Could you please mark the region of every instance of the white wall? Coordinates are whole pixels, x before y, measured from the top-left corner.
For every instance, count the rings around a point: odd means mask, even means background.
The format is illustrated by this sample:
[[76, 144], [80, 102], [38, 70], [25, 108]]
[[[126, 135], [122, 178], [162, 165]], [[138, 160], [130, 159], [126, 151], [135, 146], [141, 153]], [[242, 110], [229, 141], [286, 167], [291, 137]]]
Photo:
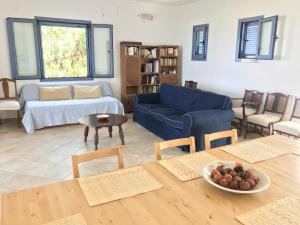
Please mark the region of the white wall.
[[[107, 79], [111, 84], [116, 97], [120, 97], [120, 76], [119, 45], [120, 41], [140, 41], [146, 44], [178, 44], [177, 38], [173, 34], [177, 34], [177, 29], [176, 24], [172, 22], [176, 14], [177, 7], [153, 4], [124, 0], [53, 0], [49, 1], [43, 0], [29, 0], [25, 1], [15, 0], [1, 0], [0, 7], [0, 77], [4, 77], [11, 76], [8, 45], [6, 29], [6, 23], [5, 19], [8, 17], [27, 18], [34, 18], [34, 16], [38, 16], [62, 18], [89, 20], [95, 23], [106, 23], [114, 25], [114, 54], [115, 78], [111, 79]], [[143, 22], [137, 15], [143, 13], [150, 13], [154, 14], [154, 21]], [[17, 83], [19, 88], [26, 83], [38, 82], [40, 81], [18, 81]], [[104, 15], [102, 17], [102, 8]]]
[[[94, 23], [107, 23], [114, 24], [115, 78], [107, 80], [111, 83], [117, 98], [120, 94], [120, 77], [119, 42], [124, 40], [133, 41], [141, 41], [147, 44], [182, 44], [182, 67], [183, 81], [191, 79], [198, 81], [200, 88], [234, 96], [242, 96], [245, 89], [257, 89], [263, 91], [279, 91], [300, 96], [300, 76], [298, 72], [300, 68], [300, 58], [298, 52], [300, 48], [300, 15], [298, 11], [300, 4], [299, 0], [262, 0], [243, 1], [237, 0], [201, 0], [197, 3], [193, 3], [183, 6], [171, 6], [152, 4], [126, 0], [54, 0], [50, 1], [42, 0], [29, 0], [25, 1], [13, 0], [1, 0], [0, 7], [0, 78], [11, 74], [5, 21], [5, 17], [15, 17], [32, 18], [36, 16], [43, 16], [63, 18], [90, 20]], [[237, 33], [238, 19], [261, 15], [269, 16], [279, 15], [279, 39], [276, 45], [276, 59], [272, 61], [263, 61], [256, 63], [241, 63], [235, 62], [235, 56]], [[208, 62], [191, 61], [192, 29], [193, 25], [209, 23]], [[144, 23], [136, 16], [144, 12], [154, 14], [154, 21]], [[19, 87], [26, 83], [30, 83], [34, 81], [18, 81]], [[104, 17], [101, 16], [103, 7]]]
[[[300, 5], [300, 1], [296, 0], [253, 0], [249, 1], [233, 0], [202, 0], [198, 3], [193, 3], [180, 8], [179, 38], [182, 45], [183, 53], [183, 81], [191, 79], [198, 81], [199, 88], [210, 90], [238, 97], [242, 96], [245, 89], [257, 89], [263, 91], [280, 91], [289, 94], [300, 96], [300, 59], [299, 55], [300, 47], [300, 15], [299, 11]], [[238, 19], [260, 15], [270, 16], [279, 15], [279, 29], [278, 31], [279, 39], [276, 44], [276, 59], [272, 61], [261, 61], [257, 63], [241, 63], [235, 62], [235, 56], [237, 35]], [[192, 35], [192, 29], [193, 25], [209, 23], [208, 62], [191, 61]]]

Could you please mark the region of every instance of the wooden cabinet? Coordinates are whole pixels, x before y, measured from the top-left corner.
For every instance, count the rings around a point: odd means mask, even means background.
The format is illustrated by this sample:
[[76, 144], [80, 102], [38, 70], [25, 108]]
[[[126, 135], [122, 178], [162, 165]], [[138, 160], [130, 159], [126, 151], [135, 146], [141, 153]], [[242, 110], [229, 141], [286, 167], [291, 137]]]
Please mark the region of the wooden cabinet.
[[133, 112], [134, 103], [134, 96], [138, 93], [152, 93], [159, 92], [160, 83], [168, 83], [178, 85], [180, 80], [178, 61], [179, 57], [179, 47], [174, 45], [162, 45], [164, 46], [156, 45], [144, 45], [140, 42], [121, 42], [121, 99], [125, 108], [125, 112]]

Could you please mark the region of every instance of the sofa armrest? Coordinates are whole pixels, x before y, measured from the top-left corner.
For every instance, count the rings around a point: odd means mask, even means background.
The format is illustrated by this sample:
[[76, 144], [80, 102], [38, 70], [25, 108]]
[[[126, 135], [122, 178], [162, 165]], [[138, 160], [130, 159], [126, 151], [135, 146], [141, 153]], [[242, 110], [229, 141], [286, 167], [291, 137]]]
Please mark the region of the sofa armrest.
[[135, 95], [135, 96], [134, 100], [135, 104], [141, 104], [145, 103], [152, 104], [159, 104], [160, 102], [160, 94], [158, 93], [149, 93], [147, 94], [139, 94]]
[[185, 114], [183, 118], [184, 123], [184, 127], [188, 129], [188, 135], [196, 137], [197, 147], [198, 151], [204, 149], [204, 135], [206, 134], [218, 132], [231, 129], [231, 123], [234, 118], [234, 113], [231, 109], [229, 110], [210, 110], [190, 112]]

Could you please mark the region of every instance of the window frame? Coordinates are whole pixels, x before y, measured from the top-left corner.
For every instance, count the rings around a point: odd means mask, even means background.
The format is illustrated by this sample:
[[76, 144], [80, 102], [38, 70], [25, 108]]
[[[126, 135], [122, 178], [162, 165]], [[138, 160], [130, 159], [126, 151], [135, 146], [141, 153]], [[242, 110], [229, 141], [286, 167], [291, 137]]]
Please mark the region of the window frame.
[[[235, 58], [236, 62], [256, 62], [260, 60], [273, 60], [274, 57], [275, 45], [277, 38], [278, 40], [277, 36], [278, 16], [274, 16], [265, 18], [262, 14], [261, 16], [252, 17], [241, 19], [239, 19], [238, 24], [237, 40], [236, 47], [236, 54]], [[254, 23], [252, 22], [257, 22], [258, 24], [257, 44], [256, 55], [253, 57], [245, 57], [244, 52], [245, 50], [243, 46], [244, 45], [246, 40], [245, 39], [246, 35], [244, 30], [245, 24]], [[272, 21], [273, 22], [272, 27], [271, 38], [269, 47], [270, 51], [268, 55], [261, 55], [259, 54], [261, 41], [261, 36], [262, 22]]]
[[[91, 24], [91, 33], [90, 37], [91, 47], [91, 73], [94, 78], [113, 78], [114, 76], [114, 60], [113, 41], [113, 25], [107, 24]], [[111, 51], [110, 58], [110, 74], [98, 74], [96, 73], [95, 64], [95, 56], [94, 58], [95, 50], [94, 52], [95, 47], [94, 42], [95, 44], [94, 35], [94, 29], [97, 28], [108, 28], [110, 33], [110, 53]]]
[[260, 55], [260, 49], [258, 49], [258, 60], [273, 60], [274, 58], [275, 46], [277, 38], [278, 40], [277, 34], [278, 20], [278, 16], [271, 16], [273, 17], [268, 17], [261, 19], [260, 23], [259, 38], [261, 39], [262, 24], [265, 22], [270, 22], [274, 23], [272, 25], [271, 38], [269, 48], [269, 54], [267, 55]]
[[[193, 28], [192, 47], [192, 61], [207, 61], [208, 42], [209, 25], [210, 24], [203, 24], [199, 25], [194, 25]], [[203, 30], [204, 32], [204, 39], [203, 43], [204, 47], [204, 54], [198, 55], [195, 54], [197, 45], [196, 42], [196, 33]]]
[[[256, 62], [257, 60], [255, 55], [255, 58], [245, 58], [244, 55], [242, 55], [244, 51], [244, 47], [241, 47], [245, 44], [244, 35], [245, 31], [243, 31], [244, 25], [244, 24], [253, 22], [257, 21], [259, 23], [260, 20], [264, 18], [264, 16], [258, 16], [254, 17], [248, 17], [250, 18], [239, 19], [238, 24], [237, 42], [236, 49], [236, 61], [239, 62]], [[258, 49], [259, 44], [259, 42], [257, 47]], [[259, 38], [259, 37], [260, 36], [256, 37]]]
[[[15, 80], [23, 80], [40, 79], [41, 75], [41, 65], [39, 51], [38, 41], [37, 24], [35, 19], [16, 18], [12, 18], [8, 17], [6, 21], [7, 30], [8, 36], [8, 41], [10, 57], [10, 62], [11, 66], [12, 76]], [[16, 47], [15, 42], [15, 36], [13, 26], [14, 22], [25, 23], [32, 23], [33, 25], [34, 36], [35, 42], [36, 64], [37, 64], [37, 75], [29, 75], [29, 74], [25, 76], [21, 75], [19, 75], [17, 57]]]
[[[91, 22], [89, 21], [80, 20], [62, 19], [55, 18], [41, 17], [35, 17], [37, 23], [39, 42], [38, 42], [40, 54], [41, 70], [41, 81], [68, 81], [85, 80], [89, 80], [93, 79], [91, 71], [91, 56], [90, 31], [89, 27], [91, 26]], [[49, 26], [71, 27], [76, 28], [85, 28], [86, 30], [86, 44], [87, 66], [87, 76], [85, 77], [71, 77], [53, 78], [49, 78], [45, 77], [44, 62], [42, 43], [42, 39], [41, 28], [42, 25]]]
[[[44, 17], [40, 17], [36, 16], [34, 19], [20, 18], [7, 18], [7, 31], [9, 46], [10, 58], [12, 74], [13, 78], [17, 80], [35, 80], [39, 79], [41, 81], [63, 81], [86, 80], [93, 80], [93, 78], [114, 78], [114, 64], [113, 33], [113, 25], [109, 24], [94, 24], [90, 21], [84, 20], [62, 19], [58, 18]], [[51, 26], [74, 27], [86, 27], [86, 36], [87, 68], [87, 77], [75, 77], [53, 78], [46, 78], [45, 76], [43, 54], [42, 44], [41, 27], [43, 25]], [[30, 75], [26, 76], [20, 76], [18, 73], [17, 61], [13, 27], [13, 22], [29, 22], [33, 23], [34, 29], [34, 35], [37, 69], [37, 74], [39, 75], [33, 76]], [[93, 31], [94, 28], [109, 28], [110, 34], [110, 50], [111, 54], [110, 59], [110, 74], [96, 74], [95, 71], [94, 44]]]

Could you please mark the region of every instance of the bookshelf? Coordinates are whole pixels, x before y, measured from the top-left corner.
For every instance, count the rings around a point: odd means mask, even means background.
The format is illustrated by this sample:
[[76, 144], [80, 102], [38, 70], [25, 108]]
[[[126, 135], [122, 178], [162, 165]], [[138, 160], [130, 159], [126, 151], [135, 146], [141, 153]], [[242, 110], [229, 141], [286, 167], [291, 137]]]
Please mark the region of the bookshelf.
[[167, 83], [178, 84], [180, 80], [178, 64], [179, 50], [178, 46], [172, 45], [144, 45], [140, 42], [121, 42], [121, 92], [121, 99], [125, 108], [125, 112], [133, 112], [133, 99], [135, 94], [140, 93], [152, 93], [159, 92], [160, 84]]

